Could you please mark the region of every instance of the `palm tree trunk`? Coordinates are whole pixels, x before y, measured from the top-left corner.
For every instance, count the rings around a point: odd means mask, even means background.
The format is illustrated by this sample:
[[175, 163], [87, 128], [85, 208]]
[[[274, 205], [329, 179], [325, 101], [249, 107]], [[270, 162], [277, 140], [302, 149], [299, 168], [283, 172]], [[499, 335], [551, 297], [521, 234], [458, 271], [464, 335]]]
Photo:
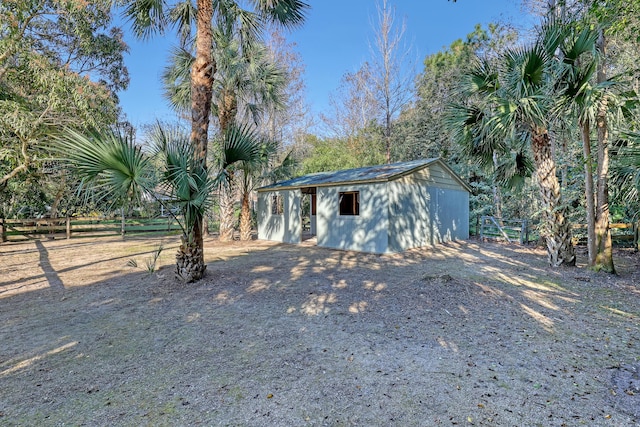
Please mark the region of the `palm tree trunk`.
[[210, 115], [213, 89], [213, 78], [216, 66], [212, 53], [213, 38], [212, 29], [213, 5], [210, 0], [197, 0], [197, 11], [196, 56], [191, 72], [191, 99], [192, 121], [191, 142], [195, 150], [195, 158], [201, 161], [202, 166], [206, 167], [209, 119]]
[[[210, 113], [213, 87], [213, 77], [215, 73], [215, 61], [212, 55], [213, 36], [212, 31], [213, 5], [210, 0], [197, 0], [196, 31], [196, 56], [191, 72], [192, 129], [191, 134], [191, 143], [194, 148], [194, 156], [201, 166], [206, 169], [209, 117]], [[185, 246], [183, 241], [184, 248], [180, 251], [176, 266], [176, 275], [180, 277], [188, 277], [188, 282], [202, 278], [206, 267], [203, 254], [203, 220], [202, 215], [198, 215], [194, 222], [193, 230], [188, 230], [193, 235], [193, 242]]]
[[498, 220], [502, 222], [503, 218], [502, 209], [502, 196], [500, 188], [497, 182], [495, 172], [498, 167], [498, 154], [495, 149], [492, 156], [494, 171], [492, 182], [493, 197], [494, 209], [494, 216], [498, 218]]
[[608, 142], [608, 134], [606, 114], [607, 113], [603, 112], [597, 116], [598, 138], [598, 154], [597, 177], [595, 232], [595, 247], [596, 253], [593, 268], [615, 274], [615, 268], [613, 260], [612, 240], [609, 217], [608, 176], [609, 163]]
[[235, 118], [237, 114], [237, 99], [234, 93], [229, 91], [224, 91], [221, 95], [220, 100], [218, 103], [218, 117], [220, 129], [222, 134], [226, 133], [231, 125], [235, 122]]
[[193, 282], [201, 279], [204, 275], [206, 268], [206, 264], [204, 263], [203, 248], [198, 246], [195, 241], [189, 241], [188, 237], [183, 236], [176, 257], [176, 266], [175, 273], [176, 279], [185, 283]]
[[242, 198], [240, 222], [240, 241], [247, 241], [251, 240], [251, 212], [249, 200], [249, 191], [243, 190]]
[[536, 173], [543, 206], [543, 222], [541, 232], [546, 241], [549, 264], [554, 267], [563, 266], [574, 266], [576, 261], [575, 251], [571, 241], [571, 234], [570, 225], [565, 214], [566, 209], [562, 204], [560, 186], [556, 174], [556, 165], [551, 152], [551, 146], [548, 132], [544, 129], [534, 129], [531, 136], [532, 140], [532, 148], [536, 165]]
[[[605, 101], [600, 105], [596, 119], [598, 135], [597, 195], [596, 200], [596, 218], [595, 222], [596, 254], [595, 262], [593, 268], [597, 270], [603, 270], [615, 274], [612, 249], [612, 241], [609, 218], [608, 176], [609, 164], [609, 140], [607, 116], [607, 102], [605, 97]], [[606, 81], [606, 66], [604, 58], [606, 58], [606, 41], [603, 30], [600, 30], [600, 34], [598, 42], [598, 46], [603, 58], [598, 64], [597, 77], [598, 84]]]
[[220, 210], [219, 240], [225, 242], [233, 240], [235, 222], [234, 213], [233, 183], [230, 179], [227, 186], [222, 186], [220, 190], [219, 200]]
[[596, 255], [596, 241], [595, 218], [595, 200], [593, 174], [593, 162], [591, 154], [590, 128], [588, 120], [580, 124], [582, 136], [584, 165], [585, 171], [585, 190], [586, 208], [588, 261], [590, 266], [594, 266]]
[[[233, 171], [229, 171], [228, 182], [228, 186], [221, 187], [219, 204], [220, 208], [219, 240], [225, 242], [233, 240], [235, 228], [234, 207], [234, 193], [233, 191], [234, 177]], [[221, 133], [225, 135], [235, 120], [237, 109], [237, 102], [236, 98], [232, 92], [225, 91], [222, 95], [218, 107], [218, 116]]]

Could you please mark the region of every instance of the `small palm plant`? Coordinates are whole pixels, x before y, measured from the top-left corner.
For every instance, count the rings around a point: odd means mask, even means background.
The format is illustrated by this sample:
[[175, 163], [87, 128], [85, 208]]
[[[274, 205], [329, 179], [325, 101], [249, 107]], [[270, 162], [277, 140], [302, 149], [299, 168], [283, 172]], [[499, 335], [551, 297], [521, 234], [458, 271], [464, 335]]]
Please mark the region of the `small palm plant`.
[[[124, 136], [113, 132], [95, 132], [86, 136], [70, 129], [58, 139], [56, 148], [82, 178], [82, 188], [90, 191], [102, 200], [113, 200], [125, 197], [138, 201], [145, 194], [166, 207], [170, 205], [178, 208], [177, 213], [170, 209], [166, 209], [178, 222], [182, 231], [181, 242], [176, 258], [176, 279], [185, 282], [193, 282], [203, 277], [206, 268], [202, 246], [197, 227], [201, 227], [203, 215], [210, 206], [210, 194], [224, 180], [226, 168], [237, 162], [251, 159], [259, 148], [252, 138], [253, 134], [245, 128], [234, 128], [227, 134], [220, 163], [214, 170], [209, 170], [196, 156], [187, 134], [175, 128], [166, 129], [158, 124], [150, 134], [151, 149], [147, 152]], [[159, 175], [154, 171], [157, 167], [161, 168]]]

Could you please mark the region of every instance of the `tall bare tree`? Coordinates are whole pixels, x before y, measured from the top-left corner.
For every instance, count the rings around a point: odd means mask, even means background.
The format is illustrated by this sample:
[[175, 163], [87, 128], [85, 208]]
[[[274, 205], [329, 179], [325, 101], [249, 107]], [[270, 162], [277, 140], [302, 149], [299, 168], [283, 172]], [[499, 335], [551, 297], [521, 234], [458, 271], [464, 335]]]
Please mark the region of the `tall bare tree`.
[[331, 108], [329, 113], [320, 115], [322, 121], [331, 135], [339, 139], [347, 141], [355, 137], [364, 129], [373, 123], [377, 122], [382, 106], [372, 90], [372, 71], [370, 63], [366, 62], [356, 72], [343, 74], [338, 90], [330, 95], [329, 103]]
[[270, 62], [278, 65], [285, 72], [285, 86], [281, 94], [281, 106], [274, 106], [267, 108], [260, 126], [260, 132], [273, 141], [281, 141], [281, 150], [293, 144], [300, 144], [313, 124], [310, 114], [310, 108], [306, 101], [306, 85], [304, 79], [305, 67], [301, 55], [296, 50], [296, 44], [288, 42], [279, 29], [274, 29], [265, 43], [269, 53]]
[[413, 97], [413, 75], [408, 69], [409, 51], [406, 47], [403, 39], [406, 27], [404, 21], [399, 27], [395, 21], [395, 9], [389, 5], [387, 0], [377, 4], [377, 21], [375, 25], [375, 38], [371, 46], [373, 61], [371, 77], [372, 79], [374, 96], [380, 106], [380, 120], [383, 127], [384, 134], [387, 164], [391, 162], [391, 146], [393, 122], [402, 109]]

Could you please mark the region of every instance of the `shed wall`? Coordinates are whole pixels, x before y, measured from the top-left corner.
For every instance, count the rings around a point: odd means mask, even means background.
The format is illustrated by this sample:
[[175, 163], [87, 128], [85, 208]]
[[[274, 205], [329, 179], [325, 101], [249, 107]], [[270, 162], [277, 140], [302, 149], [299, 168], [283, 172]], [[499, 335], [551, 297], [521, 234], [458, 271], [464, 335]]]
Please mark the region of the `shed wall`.
[[464, 187], [447, 171], [438, 164], [434, 164], [417, 171], [412, 174], [402, 178], [402, 182], [406, 183], [419, 182], [426, 185], [445, 189], [459, 190], [466, 191]]
[[390, 199], [389, 204], [389, 246], [391, 252], [400, 252], [410, 248], [422, 246], [432, 243], [432, 224], [430, 216], [431, 208], [431, 195], [426, 185], [412, 184], [396, 181], [388, 183]]
[[389, 211], [390, 224], [389, 233], [389, 249], [394, 252], [399, 252], [410, 248], [434, 244], [446, 241], [469, 239], [469, 195], [465, 188], [439, 166], [435, 165], [398, 180], [388, 183], [390, 196]]
[[[318, 187], [317, 192], [317, 245], [325, 247], [376, 253], [383, 253], [388, 252], [388, 197], [385, 183], [371, 184], [326, 187]], [[339, 215], [339, 192], [360, 191], [360, 204], [359, 215], [355, 216]]]
[[[257, 208], [258, 216], [258, 239], [269, 240], [287, 243], [300, 243], [302, 234], [301, 207], [300, 203], [301, 197], [301, 190], [282, 190], [278, 191], [262, 192], [258, 193], [258, 204]], [[272, 214], [273, 195], [278, 196], [282, 196], [283, 200], [283, 214]]]

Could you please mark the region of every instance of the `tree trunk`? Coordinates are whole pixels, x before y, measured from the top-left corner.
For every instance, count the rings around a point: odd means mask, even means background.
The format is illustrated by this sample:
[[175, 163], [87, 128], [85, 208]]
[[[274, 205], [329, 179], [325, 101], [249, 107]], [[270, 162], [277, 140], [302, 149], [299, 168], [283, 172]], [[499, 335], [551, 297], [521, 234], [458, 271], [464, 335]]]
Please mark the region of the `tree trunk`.
[[494, 171], [492, 182], [493, 197], [494, 207], [494, 216], [502, 223], [503, 218], [502, 209], [502, 197], [500, 189], [498, 184], [496, 180], [496, 176], [495, 172], [498, 167], [498, 153], [494, 149], [492, 157], [493, 161]]
[[234, 212], [233, 183], [231, 179], [226, 187], [226, 184], [220, 188], [220, 205], [219, 240], [224, 242], [233, 240], [235, 221]]
[[220, 100], [218, 103], [218, 117], [220, 129], [222, 134], [226, 134], [231, 124], [235, 123], [235, 118], [237, 114], [237, 101], [235, 93], [225, 90], [221, 95]]
[[[612, 249], [612, 240], [609, 219], [608, 174], [609, 166], [609, 140], [607, 116], [607, 100], [606, 97], [599, 107], [596, 119], [597, 125], [598, 145], [597, 185], [595, 231], [596, 245], [596, 257], [593, 268], [615, 274]], [[606, 41], [603, 30], [600, 30], [600, 34], [598, 42], [598, 46], [603, 58], [598, 64], [597, 77], [598, 84], [606, 81], [605, 61], [606, 55]]]
[[586, 210], [587, 232], [588, 237], [587, 242], [589, 266], [594, 266], [596, 255], [595, 207], [594, 183], [593, 178], [593, 162], [591, 154], [590, 125], [588, 121], [580, 124], [582, 136], [584, 165], [585, 171], [585, 188]]
[[[210, 0], [197, 0], [196, 29], [196, 56], [191, 72], [191, 107], [192, 127], [190, 141], [194, 149], [194, 156], [201, 167], [206, 168], [209, 120], [213, 87], [213, 78], [216, 66], [212, 54], [213, 36], [212, 32], [213, 4]], [[181, 277], [186, 274], [190, 281], [197, 280], [202, 276], [204, 269], [198, 274], [198, 268], [204, 267], [203, 246], [203, 215], [196, 215], [192, 231], [188, 230], [193, 239], [190, 244], [184, 247], [184, 257], [177, 258], [176, 275]], [[193, 270], [194, 274], [187, 274], [188, 270], [185, 270], [185, 261], [189, 266], [193, 265], [200, 266]]]
[[206, 212], [203, 216], [203, 236], [208, 236], [210, 235], [209, 222], [209, 214], [206, 214]]
[[240, 241], [247, 241], [251, 240], [251, 210], [249, 200], [249, 191], [243, 191], [241, 208], [240, 221]]
[[551, 147], [548, 132], [544, 129], [534, 129], [531, 136], [532, 140], [532, 148], [536, 165], [536, 173], [543, 206], [543, 223], [541, 229], [541, 234], [545, 239], [547, 247], [549, 264], [554, 267], [563, 266], [574, 266], [576, 261], [575, 251], [571, 241], [571, 234], [570, 225], [565, 214], [566, 208], [562, 204], [560, 186], [556, 174], [556, 165], [551, 153]]
[[183, 235], [176, 257], [176, 266], [175, 275], [176, 279], [184, 283], [190, 283], [201, 279], [204, 275], [206, 268], [206, 264], [204, 263], [203, 248], [198, 246], [194, 240], [190, 242], [188, 238]]
[[125, 212], [124, 207], [121, 207], [121, 236], [124, 240], [126, 231], [125, 227], [126, 223], [125, 216]]
[[197, 0], [197, 7], [196, 57], [191, 72], [191, 110], [192, 120], [191, 143], [195, 149], [194, 156], [206, 168], [209, 119], [210, 115], [213, 89], [213, 78], [215, 71], [215, 61], [212, 54], [213, 36], [212, 31], [213, 3], [209, 0]]
[[[228, 186], [222, 186], [220, 192], [220, 198], [219, 202], [220, 210], [219, 235], [219, 240], [225, 242], [233, 240], [235, 228], [234, 207], [234, 194], [233, 190], [234, 176], [233, 171], [229, 171]], [[218, 116], [220, 128], [222, 135], [226, 135], [230, 126], [234, 123], [237, 110], [237, 101], [233, 92], [225, 91], [222, 95], [218, 105]]]

